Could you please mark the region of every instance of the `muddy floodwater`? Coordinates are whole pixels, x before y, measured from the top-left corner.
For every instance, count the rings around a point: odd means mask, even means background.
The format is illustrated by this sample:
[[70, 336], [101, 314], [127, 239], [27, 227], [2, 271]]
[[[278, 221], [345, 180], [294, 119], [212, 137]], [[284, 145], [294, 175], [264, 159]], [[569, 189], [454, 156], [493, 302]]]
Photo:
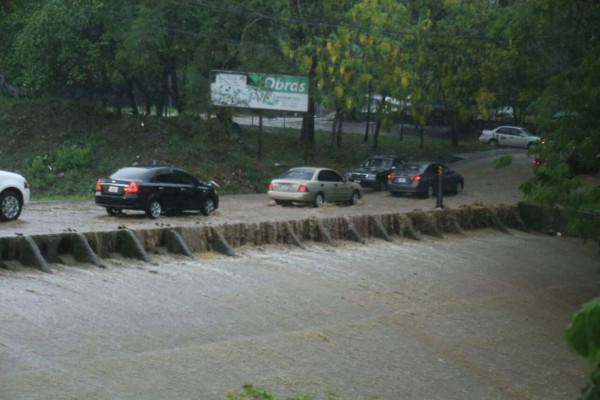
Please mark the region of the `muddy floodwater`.
[[75, 264], [58, 266], [54, 275], [28, 269], [21, 271], [0, 270], [0, 399], [220, 399], [247, 383], [263, 386], [282, 398], [311, 392], [323, 399], [575, 399], [590, 372], [582, 359], [568, 352], [564, 328], [579, 306], [600, 293], [596, 248], [577, 239], [512, 231], [508, 234], [486, 229], [457, 235], [414, 241], [399, 239], [391, 243], [372, 239], [366, 245], [347, 242], [336, 247], [311, 243], [305, 251], [296, 247], [276, 246], [241, 249], [235, 258], [210, 253], [198, 255], [196, 260], [155, 255], [152, 263], [110, 258], [105, 269]]
[[[194, 254], [194, 258], [156, 253], [146, 263], [114, 254], [104, 260], [103, 268], [83, 264], [64, 254], [61, 264], [51, 263], [52, 274], [26, 268], [0, 269], [0, 400], [104, 400], [223, 399], [246, 383], [264, 387], [281, 399], [311, 393], [318, 399], [519, 400], [575, 399], [591, 374], [583, 359], [569, 352], [564, 334], [568, 321], [581, 305], [600, 294], [599, 260], [596, 245], [563, 235], [482, 229], [415, 240], [395, 236], [392, 242], [371, 238], [364, 243], [339, 241], [337, 245], [307, 242], [305, 248], [280, 245], [236, 248], [234, 258], [212, 252]], [[192, 214], [148, 220], [140, 212], [112, 218], [91, 202], [34, 202], [27, 207], [19, 220], [0, 225], [0, 236], [99, 231], [271, 221], [434, 209], [437, 200], [391, 196], [385, 192], [367, 192], [358, 206], [328, 205], [323, 208], [274, 206], [264, 195], [224, 196], [218, 213], [209, 217]], [[517, 151], [509, 168], [497, 169], [493, 162], [498, 152], [451, 165], [465, 177], [465, 192], [443, 198], [447, 209], [473, 204], [515, 204], [524, 198], [518, 186], [532, 175], [531, 156]]]

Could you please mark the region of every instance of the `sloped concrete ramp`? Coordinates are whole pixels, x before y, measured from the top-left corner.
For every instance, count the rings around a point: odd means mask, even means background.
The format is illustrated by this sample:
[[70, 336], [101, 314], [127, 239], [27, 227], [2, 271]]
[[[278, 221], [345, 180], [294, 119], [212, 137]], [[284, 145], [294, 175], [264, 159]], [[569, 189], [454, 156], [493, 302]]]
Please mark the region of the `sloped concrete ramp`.
[[24, 267], [31, 267], [46, 272], [53, 272], [49, 264], [62, 262], [63, 257], [73, 258], [79, 262], [104, 267], [103, 261], [116, 255], [151, 262], [153, 254], [165, 252], [193, 257], [195, 253], [216, 252], [231, 256], [235, 256], [235, 249], [244, 246], [254, 246], [286, 244], [304, 248], [304, 242], [323, 242], [333, 246], [341, 239], [365, 243], [366, 238], [375, 238], [390, 242], [396, 237], [404, 237], [417, 240], [424, 234], [439, 237], [449, 233], [460, 233], [464, 230], [492, 228], [505, 232], [509, 228], [526, 229], [517, 206], [464, 206], [456, 209], [440, 209], [429, 211], [418, 210], [408, 213], [390, 213], [363, 215], [340, 216], [294, 220], [251, 223], [242, 223], [189, 227], [163, 227], [152, 229], [121, 229], [105, 232], [90, 232], [86, 233], [68, 232], [59, 234], [7, 237], [0, 237], [0, 264], [9, 269], [17, 262]]

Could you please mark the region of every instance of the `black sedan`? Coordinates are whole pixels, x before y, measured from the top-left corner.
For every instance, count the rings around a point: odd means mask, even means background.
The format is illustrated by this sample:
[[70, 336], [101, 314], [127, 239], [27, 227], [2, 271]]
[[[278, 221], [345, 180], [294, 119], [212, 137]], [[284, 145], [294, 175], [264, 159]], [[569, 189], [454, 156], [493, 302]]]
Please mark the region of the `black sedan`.
[[439, 185], [439, 171], [441, 167], [442, 187], [442, 193], [450, 192], [459, 193], [464, 189], [464, 179], [460, 174], [448, 168], [445, 164], [424, 161], [422, 162], [408, 162], [400, 166], [392, 173], [388, 175], [388, 189], [391, 194], [396, 195], [405, 193], [425, 196], [430, 197], [437, 193]]
[[101, 178], [96, 182], [95, 203], [100, 206], [104, 207], [109, 215], [116, 215], [127, 209], [144, 211], [149, 218], [156, 219], [164, 212], [179, 212], [187, 210], [201, 211], [203, 215], [208, 215], [218, 208], [219, 200], [216, 184], [208, 184], [200, 181], [189, 173], [182, 169], [170, 166], [133, 166], [119, 169], [107, 178]]

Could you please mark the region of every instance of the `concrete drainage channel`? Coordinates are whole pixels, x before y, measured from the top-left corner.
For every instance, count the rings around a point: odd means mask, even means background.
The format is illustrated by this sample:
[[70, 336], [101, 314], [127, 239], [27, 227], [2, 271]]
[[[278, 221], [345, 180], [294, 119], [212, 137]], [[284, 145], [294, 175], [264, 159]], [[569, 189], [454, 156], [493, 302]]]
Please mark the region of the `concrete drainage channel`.
[[68, 258], [73, 259], [78, 263], [90, 264], [100, 267], [106, 267], [103, 260], [115, 257], [135, 258], [146, 262], [151, 262], [151, 254], [168, 253], [193, 257], [204, 252], [216, 252], [235, 257], [235, 249], [244, 246], [255, 246], [275, 244], [286, 244], [303, 248], [305, 242], [324, 242], [334, 246], [342, 239], [366, 244], [367, 237], [390, 241], [395, 237], [403, 237], [419, 241], [423, 235], [439, 237], [446, 233], [457, 234], [465, 230], [493, 228], [507, 233], [507, 228], [527, 229], [520, 214], [520, 206], [489, 206], [466, 206], [455, 209], [443, 209], [428, 211], [416, 210], [409, 213], [388, 213], [372, 215], [346, 216], [270, 222], [227, 224], [212, 226], [163, 228], [138, 230], [120, 229], [115, 231], [79, 233], [74, 232], [46, 235], [6, 237], [0, 238], [0, 267], [13, 270], [18, 266], [34, 268], [52, 274], [51, 263], [65, 264]]

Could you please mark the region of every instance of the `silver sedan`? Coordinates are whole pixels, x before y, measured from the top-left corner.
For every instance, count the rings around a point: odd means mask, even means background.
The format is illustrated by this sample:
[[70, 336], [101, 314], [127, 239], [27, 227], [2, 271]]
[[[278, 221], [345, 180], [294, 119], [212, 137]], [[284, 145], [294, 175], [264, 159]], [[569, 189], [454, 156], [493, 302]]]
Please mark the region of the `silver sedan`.
[[326, 202], [347, 202], [354, 205], [358, 203], [363, 194], [363, 191], [360, 185], [345, 179], [336, 171], [328, 168], [312, 167], [297, 167], [289, 170], [278, 178], [271, 181], [269, 185], [268, 197], [273, 200], [278, 204], [289, 204], [294, 202], [305, 203], [309, 203], [316, 207], [320, 207]]

